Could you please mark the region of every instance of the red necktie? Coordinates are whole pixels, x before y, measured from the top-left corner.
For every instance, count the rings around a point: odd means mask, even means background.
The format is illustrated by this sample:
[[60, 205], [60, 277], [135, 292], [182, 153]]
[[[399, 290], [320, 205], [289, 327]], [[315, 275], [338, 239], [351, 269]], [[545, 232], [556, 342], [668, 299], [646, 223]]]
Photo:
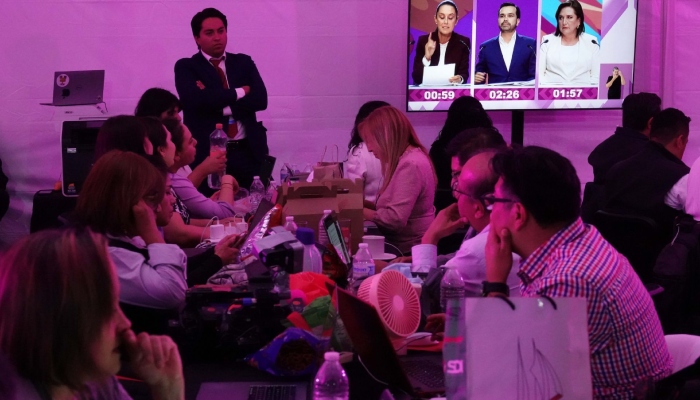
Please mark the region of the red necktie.
[[[218, 75], [222, 82], [222, 84], [225, 89], [229, 89], [228, 81], [224, 72], [218, 65], [225, 59], [217, 59], [211, 58], [210, 61], [216, 70]], [[231, 139], [235, 138], [238, 132], [237, 124], [234, 120], [234, 122], [228, 125], [227, 134]]]

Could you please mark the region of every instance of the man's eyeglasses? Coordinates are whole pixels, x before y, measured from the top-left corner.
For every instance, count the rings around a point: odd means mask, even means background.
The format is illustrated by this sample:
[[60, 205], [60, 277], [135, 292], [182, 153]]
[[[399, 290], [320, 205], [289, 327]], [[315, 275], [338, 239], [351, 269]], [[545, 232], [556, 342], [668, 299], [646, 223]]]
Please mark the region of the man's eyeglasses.
[[517, 201], [515, 200], [495, 197], [493, 194], [485, 194], [487, 195], [480, 196], [479, 199], [483, 203], [487, 210], [491, 211], [493, 209], [493, 205], [496, 203], [513, 203]]

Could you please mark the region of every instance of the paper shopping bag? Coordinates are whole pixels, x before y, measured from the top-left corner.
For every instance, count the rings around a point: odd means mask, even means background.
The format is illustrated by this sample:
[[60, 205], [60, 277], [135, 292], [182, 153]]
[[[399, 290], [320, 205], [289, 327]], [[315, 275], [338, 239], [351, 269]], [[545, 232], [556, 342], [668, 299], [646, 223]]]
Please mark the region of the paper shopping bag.
[[324, 146], [324, 152], [320, 160], [313, 168], [313, 182], [321, 182], [332, 179], [338, 179], [343, 177], [342, 163], [338, 162], [338, 146], [334, 144], [335, 152], [334, 160], [332, 154], [329, 161], [324, 160], [329, 146]]
[[506, 399], [529, 400], [592, 399], [592, 388], [586, 302], [585, 298], [489, 298], [467, 298], [464, 302], [464, 315], [466, 347], [466, 382], [464, 399]]

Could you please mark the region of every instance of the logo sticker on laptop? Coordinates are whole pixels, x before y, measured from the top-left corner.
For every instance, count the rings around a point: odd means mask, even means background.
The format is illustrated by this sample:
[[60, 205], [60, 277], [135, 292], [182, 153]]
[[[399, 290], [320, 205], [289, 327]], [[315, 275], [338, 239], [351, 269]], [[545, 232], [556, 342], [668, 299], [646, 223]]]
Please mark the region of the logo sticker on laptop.
[[57, 86], [62, 87], [62, 88], [67, 86], [69, 84], [70, 80], [69, 76], [65, 74], [61, 74], [56, 78], [56, 82]]

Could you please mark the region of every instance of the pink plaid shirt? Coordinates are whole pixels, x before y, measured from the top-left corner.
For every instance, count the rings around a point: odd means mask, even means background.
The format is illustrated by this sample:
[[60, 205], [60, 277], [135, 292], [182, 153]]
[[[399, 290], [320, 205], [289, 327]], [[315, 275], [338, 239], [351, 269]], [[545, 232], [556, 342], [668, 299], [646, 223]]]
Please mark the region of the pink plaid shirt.
[[518, 274], [522, 281], [521, 288], [522, 296], [587, 297], [589, 339], [594, 396], [598, 398], [615, 399], [632, 399], [635, 382], [650, 376], [656, 380], [668, 376], [672, 369], [672, 359], [668, 352], [661, 326], [650, 295], [625, 257], [618, 253], [599, 233], [594, 227], [583, 224], [579, 218], [575, 222], [558, 232], [523, 261]]

